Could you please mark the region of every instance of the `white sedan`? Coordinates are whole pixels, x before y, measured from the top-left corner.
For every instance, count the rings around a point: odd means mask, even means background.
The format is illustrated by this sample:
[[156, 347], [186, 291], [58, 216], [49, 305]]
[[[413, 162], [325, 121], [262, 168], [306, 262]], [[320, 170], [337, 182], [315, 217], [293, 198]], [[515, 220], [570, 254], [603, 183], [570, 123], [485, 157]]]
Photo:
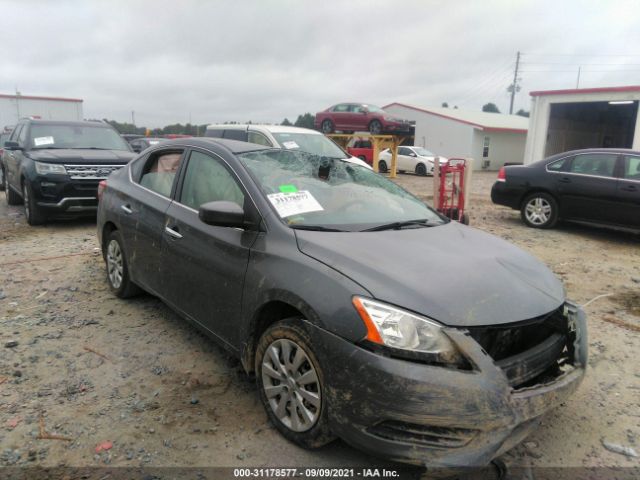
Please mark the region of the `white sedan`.
[[[397, 170], [402, 173], [406, 171], [414, 172], [418, 175], [433, 175], [434, 163], [436, 155], [422, 147], [416, 146], [398, 146], [397, 165]], [[379, 155], [379, 171], [383, 173], [387, 171], [391, 165], [391, 153], [389, 149], [385, 149]], [[440, 164], [446, 163], [448, 158], [439, 157]]]

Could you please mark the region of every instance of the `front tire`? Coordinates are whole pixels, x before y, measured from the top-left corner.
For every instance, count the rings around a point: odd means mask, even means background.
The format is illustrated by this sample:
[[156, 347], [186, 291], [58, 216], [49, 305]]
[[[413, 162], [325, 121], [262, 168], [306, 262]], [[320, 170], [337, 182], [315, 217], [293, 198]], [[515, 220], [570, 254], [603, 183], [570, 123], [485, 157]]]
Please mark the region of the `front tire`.
[[23, 185], [23, 200], [25, 215], [28, 224], [32, 226], [42, 225], [46, 220], [46, 216], [41, 208], [37, 205], [34, 193], [28, 180], [24, 180]]
[[5, 176], [4, 169], [0, 163], [0, 191], [4, 191], [6, 187], [5, 185], [4, 176]]
[[107, 238], [105, 248], [104, 255], [107, 271], [107, 280], [111, 291], [119, 298], [128, 298], [136, 295], [140, 293], [141, 289], [131, 281], [128, 269], [128, 266], [123, 246], [122, 236], [118, 230], [114, 230]]
[[387, 164], [385, 160], [379, 160], [378, 165], [378, 169], [379, 173], [387, 173], [388, 169], [388, 168]]
[[376, 120], [372, 120], [369, 124], [369, 132], [373, 135], [380, 135], [382, 132], [382, 125], [380, 121]]
[[422, 176], [426, 176], [427, 174], [426, 166], [425, 165], [421, 163], [416, 166], [415, 171], [416, 175]]
[[330, 442], [335, 438], [329, 429], [327, 397], [323, 370], [312, 348], [313, 342], [302, 326], [300, 319], [290, 318], [276, 323], [267, 329], [258, 342], [255, 363], [256, 378], [260, 397], [269, 419], [285, 438], [305, 448], [318, 448]]
[[321, 130], [323, 134], [329, 134], [334, 132], [334, 125], [332, 121], [328, 119], [325, 119], [321, 124]]
[[537, 192], [527, 196], [523, 202], [521, 209], [521, 216], [524, 223], [531, 228], [549, 229], [555, 226], [558, 220], [558, 206], [554, 197], [547, 193], [543, 192]]

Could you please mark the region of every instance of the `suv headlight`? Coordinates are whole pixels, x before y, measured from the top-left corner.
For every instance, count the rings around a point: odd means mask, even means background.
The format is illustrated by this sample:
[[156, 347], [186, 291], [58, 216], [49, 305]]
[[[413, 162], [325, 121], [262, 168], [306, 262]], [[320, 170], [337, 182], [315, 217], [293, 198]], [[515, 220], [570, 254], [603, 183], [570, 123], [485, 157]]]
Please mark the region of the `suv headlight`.
[[37, 173], [41, 175], [54, 174], [67, 174], [66, 170], [64, 166], [59, 164], [53, 164], [45, 163], [34, 161], [35, 169]]
[[394, 353], [400, 356], [418, 359], [426, 359], [436, 363], [457, 364], [462, 363], [462, 358], [458, 350], [444, 332], [441, 325], [430, 319], [422, 317], [384, 303], [357, 296], [353, 298], [353, 303], [367, 329], [366, 341], [387, 347]]

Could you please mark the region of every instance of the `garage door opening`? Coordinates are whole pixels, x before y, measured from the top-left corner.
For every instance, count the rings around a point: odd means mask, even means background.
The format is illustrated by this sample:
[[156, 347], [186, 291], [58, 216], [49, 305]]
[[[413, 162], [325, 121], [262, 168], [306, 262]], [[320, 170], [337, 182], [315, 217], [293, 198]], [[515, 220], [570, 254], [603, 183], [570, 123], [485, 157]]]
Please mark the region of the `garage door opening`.
[[545, 150], [545, 157], [558, 153], [571, 150], [585, 148], [631, 148], [633, 144], [634, 131], [638, 108], [638, 101], [629, 101], [627, 102], [595, 102], [561, 103], [551, 104], [548, 135]]

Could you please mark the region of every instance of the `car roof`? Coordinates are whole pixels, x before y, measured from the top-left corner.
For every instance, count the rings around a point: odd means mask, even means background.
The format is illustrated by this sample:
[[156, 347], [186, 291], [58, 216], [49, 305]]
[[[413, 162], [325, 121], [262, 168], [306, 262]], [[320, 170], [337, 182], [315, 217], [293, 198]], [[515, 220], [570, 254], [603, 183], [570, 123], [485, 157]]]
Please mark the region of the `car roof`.
[[110, 124], [100, 121], [101, 122], [87, 121], [62, 121], [50, 120], [28, 119], [24, 120], [35, 125], [52, 125], [75, 126], [85, 126], [106, 128], [113, 128]]
[[225, 148], [231, 152], [237, 154], [254, 151], [265, 150], [272, 150], [273, 148], [247, 142], [233, 140], [208, 137], [188, 137], [190, 138], [168, 139], [161, 144], [161, 148], [170, 148], [174, 146], [192, 146], [209, 149], [213, 146], [219, 145]]
[[588, 153], [631, 154], [640, 156], [640, 151], [626, 148], [605, 148], [593, 148], [573, 150], [563, 152], [552, 155], [527, 165], [545, 165], [551, 162], [575, 155]]
[[322, 133], [315, 130], [300, 127], [279, 125], [246, 124], [212, 124], [207, 126], [207, 130], [212, 129], [247, 130], [250, 128], [257, 130], [264, 130], [273, 133], [302, 133], [323, 135]]

